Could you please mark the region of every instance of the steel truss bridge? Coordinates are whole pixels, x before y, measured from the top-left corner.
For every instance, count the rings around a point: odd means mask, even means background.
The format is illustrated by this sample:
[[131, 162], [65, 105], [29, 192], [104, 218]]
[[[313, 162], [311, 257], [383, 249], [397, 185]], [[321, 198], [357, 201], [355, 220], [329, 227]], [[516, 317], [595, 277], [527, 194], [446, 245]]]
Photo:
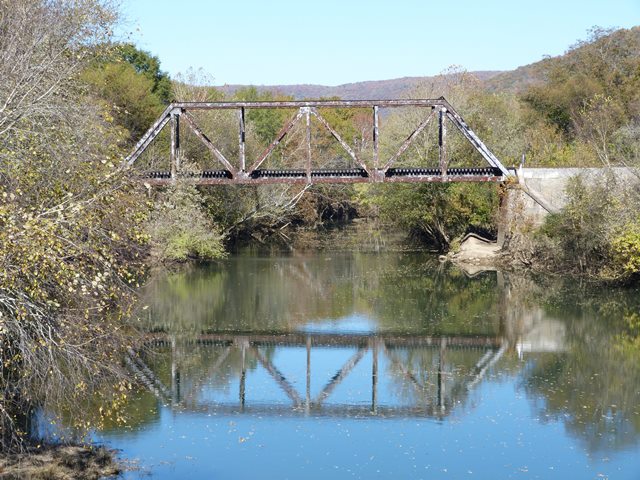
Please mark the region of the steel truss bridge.
[[[141, 176], [145, 183], [155, 186], [170, 185], [180, 176], [198, 185], [255, 184], [283, 183], [288, 184], [389, 182], [502, 182], [512, 175], [467, 124], [446, 99], [372, 100], [286, 101], [268, 102], [172, 102], [140, 140], [125, 161], [125, 166], [132, 166], [166, 126], [171, 125], [170, 169], [143, 172]], [[326, 119], [319, 110], [329, 108], [370, 109], [373, 153], [368, 165]], [[246, 156], [246, 112], [253, 109], [298, 109], [261, 154], [252, 160]], [[380, 131], [379, 126], [380, 108], [414, 107], [425, 111], [421, 121], [390, 158], [382, 158], [379, 149]], [[239, 159], [227, 158], [207, 136], [197, 123], [193, 113], [202, 110], [237, 111]], [[317, 169], [312, 167], [312, 147], [311, 122], [312, 116], [336, 140], [356, 168]], [[426, 168], [397, 166], [397, 161], [435, 116], [438, 123], [438, 166]], [[270, 169], [261, 168], [278, 146], [299, 122], [305, 122], [306, 168]], [[220, 165], [220, 169], [189, 172], [181, 172], [181, 131], [183, 124], [187, 126], [207, 148]], [[481, 168], [450, 168], [447, 153], [447, 124], [452, 124], [481, 156], [485, 163]]]
[[[147, 343], [148, 348], [171, 346], [171, 385], [164, 384], [145, 362], [144, 356], [131, 351], [127, 359], [129, 366], [144, 385], [164, 404], [185, 412], [252, 413], [263, 415], [292, 416], [298, 415], [331, 416], [365, 416], [376, 415], [386, 417], [409, 416], [442, 418], [450, 414], [456, 405], [464, 401], [470, 391], [481, 381], [485, 374], [502, 356], [508, 348], [508, 343], [503, 337], [425, 336], [399, 336], [380, 334], [350, 334], [293, 333], [289, 334], [203, 334], [186, 340], [187, 348], [194, 345], [205, 346], [215, 349], [218, 354], [200, 378], [187, 378], [181, 374], [176, 345], [181, 341], [166, 334], [151, 334]], [[199, 398], [198, 391], [211, 380], [212, 375], [224, 373], [222, 368], [233, 352], [240, 352], [242, 362], [236, 403], [217, 403]], [[368, 353], [372, 360], [370, 388], [370, 403], [337, 404], [326, 401]], [[252, 405], [246, 401], [247, 365], [251, 359], [260, 365], [289, 400], [290, 404], [260, 402]], [[311, 397], [312, 356], [313, 349], [347, 348], [354, 350], [316, 396]], [[409, 386], [419, 400], [413, 405], [380, 405], [378, 387], [380, 376], [379, 359], [382, 355], [389, 367]], [[275, 366], [265, 349], [286, 349], [306, 347], [306, 387], [304, 392], [299, 392], [292, 381]], [[409, 350], [429, 352], [437, 359], [429, 371], [417, 371], [401, 359], [397, 353]], [[448, 360], [451, 351], [469, 351], [477, 357], [474, 366], [463, 373]], [[318, 375], [327, 379], [327, 372], [319, 371]]]

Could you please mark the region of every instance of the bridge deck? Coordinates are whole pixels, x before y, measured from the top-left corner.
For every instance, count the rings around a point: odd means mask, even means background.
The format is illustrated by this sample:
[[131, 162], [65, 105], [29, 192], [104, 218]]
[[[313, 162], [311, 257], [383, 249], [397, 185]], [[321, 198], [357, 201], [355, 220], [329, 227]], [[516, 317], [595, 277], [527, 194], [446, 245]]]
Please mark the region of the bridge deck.
[[[378, 171], [371, 175], [363, 168], [341, 169], [314, 169], [309, 172], [302, 169], [258, 169], [249, 174], [243, 173], [234, 174], [228, 170], [206, 170], [199, 172], [183, 172], [179, 177], [198, 185], [242, 184], [311, 183], [353, 183], [408, 182], [500, 182], [506, 180], [499, 168], [490, 167], [484, 168], [448, 168], [444, 176], [439, 168], [401, 168], [389, 168], [386, 172]], [[169, 185], [173, 182], [170, 171], [150, 171], [142, 174], [142, 180], [154, 186]]]

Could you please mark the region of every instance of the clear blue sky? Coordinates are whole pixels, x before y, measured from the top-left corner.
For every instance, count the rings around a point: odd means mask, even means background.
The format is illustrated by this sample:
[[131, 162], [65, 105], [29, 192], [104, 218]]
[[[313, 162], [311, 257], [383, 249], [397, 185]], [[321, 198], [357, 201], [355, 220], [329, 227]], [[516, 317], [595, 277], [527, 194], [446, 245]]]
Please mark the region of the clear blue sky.
[[507, 70], [539, 60], [545, 55], [559, 55], [578, 40], [586, 38], [587, 29], [595, 25], [606, 27], [629, 27], [640, 24], [640, 0], [386, 0], [325, 0], [312, 2], [300, 0], [122, 0], [122, 11], [126, 21], [119, 34], [159, 57], [163, 68], [173, 76], [190, 68], [202, 69], [214, 78], [214, 83], [271, 84], [309, 83], [334, 85], [351, 82], [437, 74], [453, 64], [471, 70]]

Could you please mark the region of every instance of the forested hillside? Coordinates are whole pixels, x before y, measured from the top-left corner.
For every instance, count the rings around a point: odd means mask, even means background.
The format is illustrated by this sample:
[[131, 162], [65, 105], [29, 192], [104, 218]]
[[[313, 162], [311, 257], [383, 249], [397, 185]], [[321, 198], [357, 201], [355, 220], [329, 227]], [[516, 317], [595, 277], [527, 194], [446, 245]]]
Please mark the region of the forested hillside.
[[[360, 99], [396, 99], [406, 97], [411, 91], [419, 86], [436, 82], [442, 84], [444, 80], [442, 76], [425, 76], [423, 77], [407, 77], [385, 80], [364, 81], [333, 86], [313, 85], [259, 85], [254, 87], [260, 92], [274, 92], [297, 99], [313, 99], [337, 97], [345, 100]], [[247, 89], [250, 85], [225, 85], [215, 87], [226, 96], [231, 97], [239, 90]], [[471, 73], [478, 79], [488, 81], [501, 73], [492, 71], [478, 71]]]

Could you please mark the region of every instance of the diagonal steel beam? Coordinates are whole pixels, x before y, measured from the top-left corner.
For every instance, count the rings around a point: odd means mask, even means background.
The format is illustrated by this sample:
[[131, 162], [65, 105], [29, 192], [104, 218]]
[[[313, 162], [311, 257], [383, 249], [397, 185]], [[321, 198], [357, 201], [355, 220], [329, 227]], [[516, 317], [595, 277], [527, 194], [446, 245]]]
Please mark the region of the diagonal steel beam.
[[513, 175], [486, 146], [467, 124], [464, 120], [443, 97], [442, 100], [446, 109], [446, 114], [449, 119], [491, 166], [499, 168], [505, 177], [510, 177]]
[[149, 145], [158, 135], [169, 121], [171, 117], [172, 108], [168, 107], [154, 124], [147, 131], [136, 145], [128, 157], [125, 158], [124, 163], [125, 166], [131, 166], [146, 149]]
[[183, 396], [184, 399], [192, 397], [194, 392], [195, 388], [199, 387], [203, 381], [205, 381], [218, 371], [218, 370], [231, 353], [231, 347], [226, 347], [222, 353], [216, 360], [214, 364], [203, 373], [199, 375], [197, 379], [192, 382], [191, 383], [188, 390]]
[[292, 401], [295, 407], [300, 407], [303, 403], [296, 390], [288, 381], [284, 375], [274, 366], [272, 362], [265, 358], [256, 347], [250, 347], [249, 351], [257, 358], [260, 363], [274, 379]]
[[315, 402], [316, 405], [321, 405], [324, 400], [330, 396], [333, 391], [355, 367], [363, 357], [367, 351], [369, 347], [361, 347], [343, 366], [332, 378], [319, 394]]
[[400, 370], [404, 377], [408, 379], [412, 385], [417, 391], [420, 394], [424, 393], [424, 388], [412, 373], [411, 373], [397, 356], [387, 349], [386, 345], [382, 342], [383, 351], [386, 357], [390, 360], [392, 365], [396, 367]]
[[202, 142], [213, 154], [217, 159], [221, 163], [225, 166], [226, 169], [230, 171], [233, 175], [237, 175], [237, 170], [226, 158], [213, 144], [210, 140], [198, 126], [195, 121], [192, 115], [185, 111], [182, 115], [194, 133]]
[[134, 373], [137, 377], [138, 376], [148, 389], [161, 401], [165, 403], [170, 403], [171, 394], [167, 388], [158, 378], [142, 359], [130, 348], [128, 348], [127, 355], [125, 355], [125, 361]]
[[470, 390], [478, 383], [482, 380], [487, 370], [493, 366], [503, 356], [506, 351], [508, 347], [508, 342], [504, 341], [506, 342], [501, 346], [499, 350], [495, 351], [491, 351], [491, 355], [488, 357], [486, 355], [482, 357], [481, 361], [477, 364], [475, 369], [476, 373], [472, 379], [467, 385], [467, 389]]
[[398, 158], [410, 145], [415, 138], [428, 124], [434, 114], [434, 110], [432, 109], [429, 115], [426, 119], [422, 121], [419, 125], [407, 138], [400, 147], [398, 151], [390, 158], [382, 169], [385, 173], [388, 169]]
[[249, 174], [258, 168], [270, 155], [277, 146], [287, 134], [300, 119], [304, 113], [304, 107], [301, 107], [296, 115], [290, 120], [288, 124], [284, 126], [277, 136], [267, 148], [253, 165], [249, 168], [248, 172]]
[[359, 166], [369, 173], [367, 166], [361, 161], [353, 150], [330, 125], [319, 112], [315, 108], [311, 108], [311, 112], [322, 124], [340, 144], [342, 147]]

